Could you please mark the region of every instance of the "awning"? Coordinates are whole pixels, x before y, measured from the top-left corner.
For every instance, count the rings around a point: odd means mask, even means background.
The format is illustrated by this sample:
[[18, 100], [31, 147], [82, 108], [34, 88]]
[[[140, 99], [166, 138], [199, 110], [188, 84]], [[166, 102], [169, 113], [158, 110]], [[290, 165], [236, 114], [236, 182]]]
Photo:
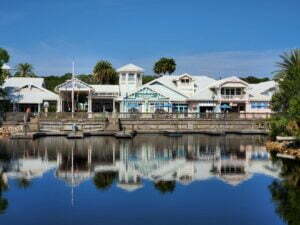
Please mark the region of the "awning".
[[222, 104], [221, 107], [221, 109], [230, 109], [232, 107], [230, 105], [226, 104]]

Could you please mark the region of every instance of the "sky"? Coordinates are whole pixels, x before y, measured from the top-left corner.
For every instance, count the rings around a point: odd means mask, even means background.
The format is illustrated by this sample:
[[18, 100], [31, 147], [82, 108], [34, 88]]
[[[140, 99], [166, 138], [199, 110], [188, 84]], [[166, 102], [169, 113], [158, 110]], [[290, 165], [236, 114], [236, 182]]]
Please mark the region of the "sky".
[[76, 73], [90, 73], [98, 60], [109, 60], [117, 68], [128, 63], [134, 63], [144, 68], [146, 74], [153, 74], [152, 69], [154, 62], [161, 57], [172, 57], [176, 60], [177, 66], [176, 74], [187, 72], [193, 75], [208, 75], [213, 77], [242, 76], [252, 75], [262, 77], [267, 76], [271, 77], [276, 69], [276, 63], [280, 60], [279, 55], [294, 48], [300, 47], [300, 21], [299, 16], [300, 0], [294, 0], [166, 0], [0, 0], [0, 47], [7, 49], [11, 57], [10, 66], [15, 67], [16, 63], [28, 62], [33, 64], [36, 73], [41, 76], [50, 75], [60, 75], [71, 71], [72, 61], [75, 61]]

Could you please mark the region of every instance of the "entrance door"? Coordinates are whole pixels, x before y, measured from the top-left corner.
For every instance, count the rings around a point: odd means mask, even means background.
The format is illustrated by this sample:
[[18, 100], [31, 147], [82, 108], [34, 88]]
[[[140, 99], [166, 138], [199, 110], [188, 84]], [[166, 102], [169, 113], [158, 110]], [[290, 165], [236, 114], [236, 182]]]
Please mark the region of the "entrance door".
[[92, 112], [113, 112], [113, 100], [111, 99], [93, 99], [92, 102]]

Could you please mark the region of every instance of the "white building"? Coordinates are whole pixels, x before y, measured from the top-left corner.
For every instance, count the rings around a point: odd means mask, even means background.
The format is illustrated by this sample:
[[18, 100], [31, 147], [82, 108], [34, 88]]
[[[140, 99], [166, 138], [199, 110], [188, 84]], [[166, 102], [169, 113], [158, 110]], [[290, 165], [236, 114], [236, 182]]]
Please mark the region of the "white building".
[[174, 112], [183, 112], [196, 113], [230, 111], [233, 112], [245, 112], [266, 113], [271, 112], [269, 105], [271, 98], [277, 87], [275, 81], [262, 82], [258, 84], [250, 84], [234, 76], [216, 80], [208, 76], [184, 74], [178, 75], [165, 75], [143, 85], [142, 80], [144, 71], [141, 67], [131, 64], [129, 64], [117, 69], [119, 80], [119, 85], [90, 85], [76, 78], [72, 78], [54, 88], [58, 95], [47, 90], [43, 87], [44, 82], [43, 78], [8, 78], [2, 87], [8, 91], [8, 99], [12, 102], [14, 111], [24, 111], [27, 107], [31, 107], [33, 111], [39, 112], [45, 102], [57, 103], [57, 112], [72, 112], [72, 90], [74, 90], [74, 112], [134, 112], [153, 113], [157, 111]]
[[7, 95], [3, 97], [0, 101], [9, 101], [11, 104], [11, 110], [17, 112], [24, 112], [28, 108], [30, 108], [32, 112], [40, 112], [42, 108], [46, 102], [50, 105], [56, 105], [58, 100], [58, 95], [44, 88], [44, 78], [37, 78], [11, 77], [7, 78], [1, 88], [6, 91]]

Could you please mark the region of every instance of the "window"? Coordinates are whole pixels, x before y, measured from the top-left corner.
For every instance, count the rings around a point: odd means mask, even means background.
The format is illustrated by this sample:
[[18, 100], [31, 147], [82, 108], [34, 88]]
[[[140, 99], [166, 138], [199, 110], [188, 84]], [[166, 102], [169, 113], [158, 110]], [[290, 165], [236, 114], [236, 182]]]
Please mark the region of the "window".
[[187, 78], [183, 78], [182, 80], [181, 78], [181, 83], [187, 85], [189, 84], [190, 80]]
[[223, 87], [221, 90], [221, 95], [224, 95], [225, 93], [225, 91]]
[[135, 79], [134, 74], [130, 73], [129, 75], [128, 73], [128, 81], [134, 81]]
[[241, 95], [241, 88], [237, 88], [236, 91], [236, 95]]
[[232, 88], [230, 90], [230, 95], [235, 95], [235, 90], [236, 89]]
[[226, 93], [225, 91], [225, 95], [230, 95], [230, 89], [225, 89]]
[[126, 74], [122, 73], [124, 74], [121, 74], [121, 80], [124, 81], [126, 80]]

